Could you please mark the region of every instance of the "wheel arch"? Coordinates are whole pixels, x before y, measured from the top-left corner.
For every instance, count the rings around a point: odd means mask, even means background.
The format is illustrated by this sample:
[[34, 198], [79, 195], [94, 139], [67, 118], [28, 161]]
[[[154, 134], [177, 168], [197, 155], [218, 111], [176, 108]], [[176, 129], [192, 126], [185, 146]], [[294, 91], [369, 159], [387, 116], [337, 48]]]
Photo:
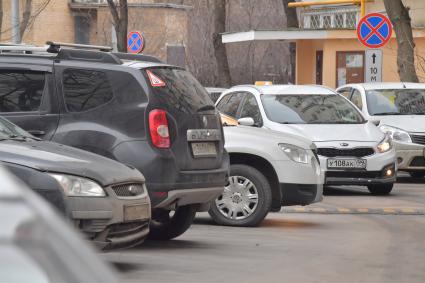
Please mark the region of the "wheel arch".
[[262, 173], [267, 179], [269, 181], [272, 192], [272, 211], [279, 211], [281, 208], [281, 203], [282, 197], [280, 189], [278, 176], [273, 166], [269, 161], [264, 158], [257, 155], [246, 153], [229, 152], [230, 160], [230, 164], [241, 164], [250, 166], [256, 169]]

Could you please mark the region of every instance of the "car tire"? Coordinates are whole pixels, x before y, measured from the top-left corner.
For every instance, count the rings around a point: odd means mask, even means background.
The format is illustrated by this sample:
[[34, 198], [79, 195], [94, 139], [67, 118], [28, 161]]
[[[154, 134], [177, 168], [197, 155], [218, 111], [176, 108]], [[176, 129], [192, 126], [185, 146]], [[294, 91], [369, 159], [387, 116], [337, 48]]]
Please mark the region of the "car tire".
[[424, 178], [425, 176], [425, 172], [409, 172], [409, 175], [413, 178]]
[[368, 185], [368, 189], [372, 195], [386, 195], [390, 194], [393, 188], [393, 184], [381, 184], [377, 185]]
[[148, 239], [153, 240], [159, 240], [161, 241], [170, 240], [179, 236], [183, 234], [192, 224], [196, 214], [196, 207], [190, 205], [178, 207], [175, 211], [163, 210], [157, 210], [153, 212]]
[[[266, 177], [258, 170], [250, 166], [239, 164], [230, 165], [230, 172], [229, 183], [226, 187], [222, 195], [212, 202], [209, 212], [210, 215], [217, 224], [221, 225], [243, 227], [249, 227], [258, 226], [271, 209], [272, 199], [271, 187]], [[248, 210], [241, 211], [241, 207], [246, 204], [252, 209], [250, 214]], [[257, 202], [255, 206], [254, 201], [254, 196], [256, 191], [257, 197]], [[231, 211], [232, 205], [238, 206]], [[245, 182], [251, 182], [245, 184]]]

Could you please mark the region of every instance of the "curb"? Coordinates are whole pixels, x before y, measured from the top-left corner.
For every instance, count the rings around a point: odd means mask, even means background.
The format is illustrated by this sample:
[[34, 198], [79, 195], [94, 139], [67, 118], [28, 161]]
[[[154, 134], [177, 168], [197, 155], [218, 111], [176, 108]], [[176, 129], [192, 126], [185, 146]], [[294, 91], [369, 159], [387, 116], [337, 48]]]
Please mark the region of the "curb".
[[393, 208], [389, 207], [385, 208], [317, 208], [297, 207], [292, 208], [283, 208], [281, 212], [284, 213], [299, 213], [322, 214], [367, 214], [390, 215], [425, 215], [425, 208], [413, 208], [409, 207], [399, 208]]

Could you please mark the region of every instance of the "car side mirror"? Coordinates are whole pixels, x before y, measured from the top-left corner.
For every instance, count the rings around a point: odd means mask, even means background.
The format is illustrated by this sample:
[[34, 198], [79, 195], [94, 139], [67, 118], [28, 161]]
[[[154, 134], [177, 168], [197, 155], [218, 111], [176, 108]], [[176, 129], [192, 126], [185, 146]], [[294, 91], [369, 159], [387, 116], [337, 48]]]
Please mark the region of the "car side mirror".
[[238, 119], [238, 123], [241, 125], [246, 126], [254, 126], [255, 124], [255, 122], [253, 118], [249, 117], [245, 117]]
[[375, 125], [375, 126], [379, 126], [381, 121], [378, 119], [372, 119], [369, 121]]

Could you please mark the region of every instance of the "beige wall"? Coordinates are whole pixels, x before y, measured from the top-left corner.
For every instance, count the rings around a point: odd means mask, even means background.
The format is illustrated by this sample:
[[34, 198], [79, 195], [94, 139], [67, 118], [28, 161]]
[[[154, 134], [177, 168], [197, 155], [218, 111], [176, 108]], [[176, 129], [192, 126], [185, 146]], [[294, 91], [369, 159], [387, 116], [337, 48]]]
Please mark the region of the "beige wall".
[[[297, 42], [297, 76], [296, 80], [298, 84], [315, 84], [315, 55], [317, 50], [323, 50], [323, 84], [332, 87], [336, 87], [336, 51], [350, 51], [367, 50], [364, 46], [360, 44], [357, 39], [328, 39], [326, 40], [305, 40]], [[399, 81], [397, 70], [397, 46], [394, 37], [387, 45], [382, 48], [383, 52], [382, 80], [386, 82]], [[416, 50], [415, 48], [416, 56], [415, 58], [417, 67], [417, 73], [421, 81], [425, 82], [425, 37], [415, 38]]]
[[[32, 14], [39, 12], [40, 13], [29, 26], [29, 27], [25, 32], [21, 42], [41, 45], [50, 40], [68, 42], [74, 42], [74, 22], [71, 11], [68, 6], [68, 0], [51, 0], [50, 4], [43, 9], [43, 4], [46, 0], [33, 0], [32, 9]], [[12, 41], [11, 34], [11, 5], [11, 1], [3, 1], [3, 6], [4, 13], [1, 37], [1, 42], [8, 42]], [[22, 21], [22, 14], [24, 6], [24, 0], [20, 0], [20, 16]]]
[[[412, 26], [417, 27], [425, 27], [425, 0], [403, 0], [403, 4], [408, 7], [410, 8], [410, 14], [412, 21]], [[375, 0], [375, 1], [371, 3], [367, 3], [366, 8], [366, 13], [377, 12], [385, 12], [385, 8], [383, 2], [383, 0]]]
[[[143, 33], [146, 40], [146, 45], [144, 53], [157, 56], [163, 60], [166, 60], [166, 48], [167, 44], [172, 45], [186, 45], [187, 39], [187, 13], [185, 9], [158, 8], [152, 7], [132, 7], [129, 12], [129, 22], [128, 31], [136, 30]], [[112, 26], [110, 14], [107, 7], [101, 7], [98, 11], [96, 27], [97, 27], [97, 38], [95, 38], [93, 43], [111, 45], [111, 30]]]

